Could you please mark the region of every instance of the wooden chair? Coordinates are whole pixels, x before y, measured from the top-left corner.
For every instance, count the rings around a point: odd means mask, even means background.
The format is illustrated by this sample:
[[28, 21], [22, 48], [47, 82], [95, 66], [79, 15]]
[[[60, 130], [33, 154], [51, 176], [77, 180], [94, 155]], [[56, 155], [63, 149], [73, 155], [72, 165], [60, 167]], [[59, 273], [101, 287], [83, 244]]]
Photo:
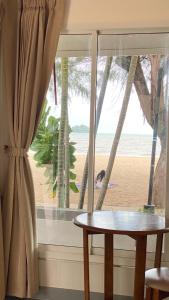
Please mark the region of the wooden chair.
[[163, 239], [163, 235], [159, 234], [158, 236], [157, 234], [157, 241], [156, 248], [155, 261], [154, 268], [146, 271], [145, 274], [146, 294], [146, 300], [161, 300], [167, 297], [169, 297], [169, 268], [165, 267], [161, 267], [161, 259], [162, 249]]
[[147, 271], [146, 271], [145, 275], [146, 289], [146, 300], [159, 300], [169, 297], [169, 268], [165, 267], [161, 267], [159, 268], [154, 268]]

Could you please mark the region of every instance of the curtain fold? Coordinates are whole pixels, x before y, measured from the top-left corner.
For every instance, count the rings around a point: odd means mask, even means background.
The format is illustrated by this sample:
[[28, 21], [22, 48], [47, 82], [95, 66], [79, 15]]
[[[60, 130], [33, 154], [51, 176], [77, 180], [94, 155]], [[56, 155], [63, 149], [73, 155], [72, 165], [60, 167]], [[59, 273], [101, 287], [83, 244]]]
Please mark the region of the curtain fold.
[[1, 269], [0, 276], [0, 294], [3, 299], [5, 296], [5, 288], [4, 271], [4, 260], [3, 243], [3, 238], [2, 221], [1, 204], [2, 199], [1, 198], [0, 196], [0, 271]]
[[[2, 217], [2, 204], [1, 206], [2, 200], [2, 196], [1, 198], [2, 190], [2, 186], [0, 186], [0, 271], [0, 296], [1, 294], [4, 299], [5, 295], [5, 290], [4, 271], [4, 257], [3, 238]], [[3, 96], [2, 91], [2, 81], [3, 75], [2, 56], [2, 34], [1, 36], [3, 22], [4, 10], [3, 4], [1, 0], [0, 1], [0, 104], [2, 108], [2, 100]], [[3, 172], [3, 168], [2, 159], [0, 162], [0, 179], [1, 177]], [[0, 136], [0, 153], [1, 157], [3, 156], [2, 149], [1, 144], [2, 146], [2, 137]], [[2, 132], [0, 132], [0, 135], [1, 135]], [[2, 117], [1, 115], [0, 117]]]
[[3, 34], [4, 73], [5, 95], [7, 106], [8, 121], [10, 142], [4, 149], [9, 161], [8, 175], [6, 179], [6, 184], [2, 204], [2, 221], [4, 252], [4, 260], [5, 270], [4, 274], [6, 290], [6, 294], [19, 297], [32, 297], [38, 288], [38, 263], [36, 237], [36, 223], [35, 200], [32, 177], [27, 154], [29, 148], [35, 135], [38, 124], [42, 106], [48, 86], [55, 58], [58, 40], [64, 16], [64, 0], [18, 0], [16, 7], [16, 15], [10, 7], [12, 0], [6, 0], [6, 6], [4, 19]]

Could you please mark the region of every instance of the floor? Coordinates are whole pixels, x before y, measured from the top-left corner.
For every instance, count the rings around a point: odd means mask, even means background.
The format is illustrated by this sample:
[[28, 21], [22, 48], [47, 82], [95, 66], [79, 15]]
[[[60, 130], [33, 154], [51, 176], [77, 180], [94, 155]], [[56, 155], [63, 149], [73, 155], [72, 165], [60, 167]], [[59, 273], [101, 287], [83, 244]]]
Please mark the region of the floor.
[[[82, 291], [69, 290], [52, 288], [41, 287], [39, 292], [32, 300], [74, 300], [84, 300], [84, 296]], [[95, 293], [91, 293], [91, 300], [104, 300], [103, 294]], [[131, 297], [119, 296], [114, 296], [114, 299], [112, 300], [129, 300], [133, 299]], [[10, 296], [6, 297], [6, 300], [17, 300], [17, 299], [21, 300], [20, 298], [12, 297], [8, 297]]]
[[[48, 288], [42, 287], [39, 292], [36, 296], [35, 299], [50, 300], [84, 300], [83, 292], [81, 291], [68, 290], [62, 289]], [[103, 294], [95, 293], [91, 293], [91, 300], [102, 300], [104, 299]], [[115, 295], [114, 300], [130, 300], [133, 298], [121, 296], [116, 296]]]

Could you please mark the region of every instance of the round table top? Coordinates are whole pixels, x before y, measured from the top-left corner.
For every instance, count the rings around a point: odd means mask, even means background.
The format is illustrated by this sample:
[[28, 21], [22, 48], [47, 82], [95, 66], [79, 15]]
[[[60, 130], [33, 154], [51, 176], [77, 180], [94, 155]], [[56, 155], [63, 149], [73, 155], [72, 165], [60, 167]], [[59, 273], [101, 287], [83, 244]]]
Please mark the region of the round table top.
[[96, 211], [92, 213], [84, 213], [79, 215], [74, 219], [74, 223], [78, 226], [93, 232], [104, 233], [109, 233], [129, 235], [144, 235], [162, 233], [169, 232], [169, 226], [166, 226], [165, 222], [165, 218], [152, 214], [138, 212], [116, 211]]

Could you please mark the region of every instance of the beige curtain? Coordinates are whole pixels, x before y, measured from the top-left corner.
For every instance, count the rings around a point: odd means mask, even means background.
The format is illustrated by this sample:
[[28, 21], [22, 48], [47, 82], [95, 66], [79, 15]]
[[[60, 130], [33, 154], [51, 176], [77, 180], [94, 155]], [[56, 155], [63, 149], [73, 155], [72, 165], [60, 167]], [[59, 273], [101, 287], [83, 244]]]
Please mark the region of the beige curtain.
[[32, 297], [38, 288], [38, 267], [36, 237], [35, 210], [35, 202], [32, 178], [27, 152], [32, 141], [37, 127], [42, 106], [48, 86], [56, 52], [59, 34], [64, 16], [64, 0], [21, 0], [17, 1], [5, 0], [5, 11], [2, 41], [3, 45], [5, 97], [7, 104], [7, 109], [10, 143], [4, 149], [9, 161], [8, 175], [6, 179], [5, 191], [2, 203], [2, 222], [4, 253], [4, 262], [5, 270], [4, 274], [6, 294], [19, 297]]
[[[2, 187], [0, 184], [0, 294], [4, 299], [5, 295], [5, 291], [4, 272], [4, 260], [3, 243], [3, 239], [2, 220], [2, 213], [1, 211], [2, 207], [1, 203], [2, 199]], [[3, 20], [4, 13], [4, 9], [2, 1], [0, 1], [0, 108], [1, 106], [0, 113], [0, 121], [2, 118], [1, 110], [2, 108], [2, 98], [3, 100], [2, 87], [3, 72], [2, 63], [2, 40], [1, 36]], [[0, 130], [0, 173], [0, 178], [1, 178], [3, 171], [3, 167], [2, 160], [3, 162], [2, 140], [2, 131]], [[1, 129], [1, 125], [0, 127]]]

